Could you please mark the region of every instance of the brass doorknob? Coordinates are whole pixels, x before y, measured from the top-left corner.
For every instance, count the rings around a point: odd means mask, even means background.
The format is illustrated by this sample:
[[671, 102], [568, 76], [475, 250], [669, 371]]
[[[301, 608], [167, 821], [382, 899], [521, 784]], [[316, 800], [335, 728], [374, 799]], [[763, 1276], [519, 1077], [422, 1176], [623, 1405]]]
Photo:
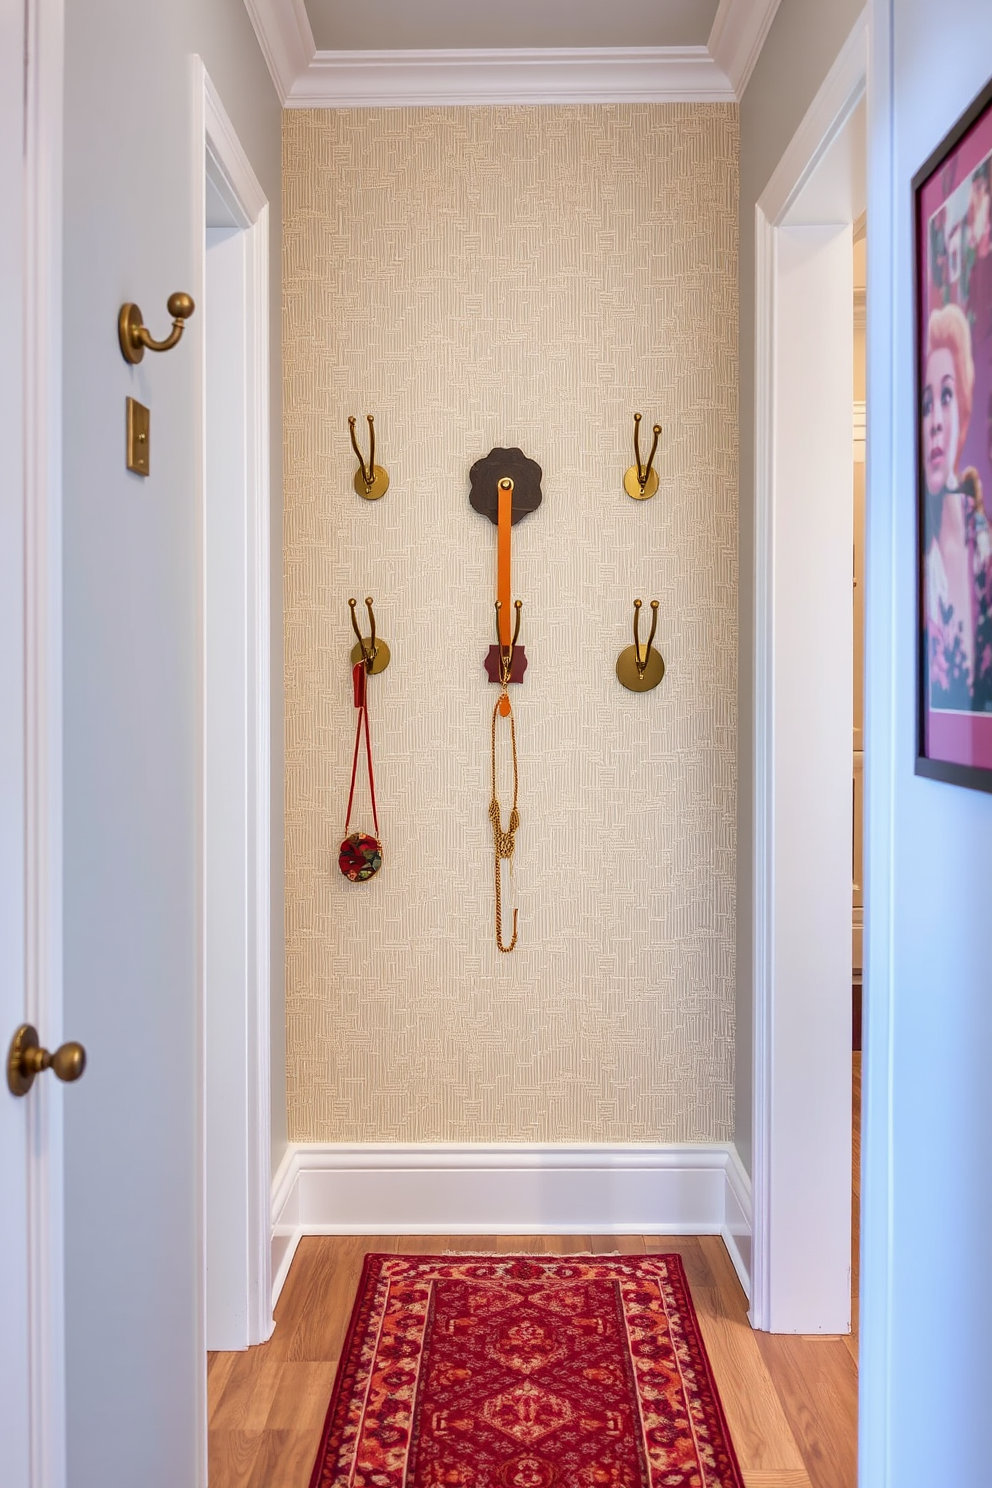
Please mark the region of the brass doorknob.
[[83, 1074], [86, 1063], [86, 1053], [82, 1045], [76, 1042], [64, 1043], [53, 1054], [40, 1047], [36, 1030], [26, 1023], [17, 1030], [9, 1048], [7, 1064], [7, 1082], [12, 1095], [23, 1096], [29, 1091], [37, 1074], [51, 1067], [58, 1079], [64, 1082], [73, 1082]]

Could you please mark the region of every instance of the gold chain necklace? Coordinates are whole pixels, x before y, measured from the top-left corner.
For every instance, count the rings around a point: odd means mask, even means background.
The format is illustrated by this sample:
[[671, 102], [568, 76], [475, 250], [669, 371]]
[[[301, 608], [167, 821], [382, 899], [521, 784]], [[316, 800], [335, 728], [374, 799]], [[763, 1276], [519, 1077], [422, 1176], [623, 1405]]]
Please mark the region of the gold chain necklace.
[[[494, 837], [495, 893], [495, 918], [497, 946], [501, 953], [510, 953], [517, 943], [517, 908], [513, 909], [513, 934], [509, 945], [503, 945], [501, 894], [501, 859], [512, 860], [515, 846], [515, 836], [520, 821], [517, 806], [518, 784], [518, 767], [514, 720], [507, 691], [507, 678], [505, 678], [492, 715], [491, 738], [492, 792], [489, 811]], [[513, 769], [513, 798], [507, 831], [502, 828], [501, 808], [497, 794], [496, 735], [498, 714], [509, 718]]]

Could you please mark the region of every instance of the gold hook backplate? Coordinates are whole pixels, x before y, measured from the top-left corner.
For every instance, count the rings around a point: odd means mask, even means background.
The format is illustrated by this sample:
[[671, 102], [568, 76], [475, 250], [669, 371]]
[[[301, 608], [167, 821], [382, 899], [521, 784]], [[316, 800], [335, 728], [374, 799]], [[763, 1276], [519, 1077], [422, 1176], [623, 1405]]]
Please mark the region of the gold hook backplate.
[[618, 658], [616, 665], [616, 674], [618, 679], [626, 689], [636, 692], [643, 692], [651, 690], [659, 685], [665, 675], [665, 663], [660, 653], [653, 647], [642, 672], [638, 667], [636, 648], [632, 645], [624, 649]]
[[371, 484], [367, 483], [362, 471], [356, 472], [353, 481], [354, 491], [366, 500], [375, 500], [381, 498], [387, 490], [389, 485], [388, 473], [381, 467], [377, 465], [372, 467], [373, 478]]
[[382, 672], [388, 667], [390, 660], [390, 652], [387, 643], [380, 638], [376, 638], [374, 653], [370, 663], [368, 659], [367, 651], [361, 642], [354, 646], [350, 654], [350, 659], [352, 666], [364, 661], [367, 672], [372, 675], [376, 675]]
[[636, 500], [642, 500], [647, 499], [655, 494], [659, 487], [659, 478], [657, 470], [652, 468], [648, 471], [644, 486], [640, 484], [637, 468], [632, 466], [625, 473], [623, 483], [626, 494]]

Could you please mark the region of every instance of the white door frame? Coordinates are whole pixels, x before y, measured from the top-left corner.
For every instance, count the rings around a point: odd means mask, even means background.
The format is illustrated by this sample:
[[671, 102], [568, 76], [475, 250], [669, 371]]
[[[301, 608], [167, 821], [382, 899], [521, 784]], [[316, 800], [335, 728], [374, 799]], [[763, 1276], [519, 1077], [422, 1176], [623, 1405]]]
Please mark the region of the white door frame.
[[[21, 469], [23, 588], [23, 708], [10, 706], [10, 717], [21, 717], [23, 773], [23, 872], [19, 885], [23, 908], [24, 1018], [38, 1029], [42, 1044], [53, 1049], [63, 1040], [62, 925], [62, 560], [61, 533], [63, 37], [63, 0], [25, 0], [23, 65], [24, 111], [22, 217], [22, 448], [7, 472], [14, 481]], [[27, 1143], [26, 1244], [27, 1276], [5, 1275], [5, 1283], [12, 1288], [26, 1281], [27, 1410], [13, 1428], [28, 1439], [27, 1488], [65, 1488], [65, 1392], [63, 1182], [63, 1101], [73, 1099], [49, 1074], [17, 1103], [24, 1108]], [[18, 1205], [25, 1195], [8, 1191], [3, 1202]], [[14, 1028], [0, 1031], [4, 1053]], [[3, 1087], [0, 1099], [14, 1100]]]
[[[846, 1332], [850, 1325], [850, 996], [851, 632], [850, 559], [851, 499], [843, 499], [853, 471], [852, 391], [838, 404], [839, 389], [854, 384], [846, 337], [853, 334], [853, 295], [845, 302], [843, 257], [856, 211], [830, 205], [834, 194], [843, 197], [853, 121], [867, 89], [867, 19], [862, 13], [764, 192], [756, 209], [756, 315], [754, 927], [754, 1113], [752, 1325], [775, 1332]], [[829, 392], [821, 401], [802, 392], [818, 387]]]
[[[200, 1130], [202, 1140], [201, 1225], [204, 1283], [201, 1299], [201, 1340], [204, 1352], [219, 1343], [207, 1337], [207, 1169], [236, 1171], [242, 1176], [245, 1204], [236, 1217], [224, 1215], [224, 1258], [239, 1276], [236, 1316], [224, 1324], [222, 1347], [246, 1347], [269, 1338], [273, 1329], [271, 1285], [270, 938], [270, 524], [268, 202], [200, 58], [193, 57], [194, 295], [205, 321], [199, 340], [198, 378], [200, 501], [201, 826], [200, 1025], [203, 1035]], [[212, 571], [207, 515], [206, 344], [210, 305], [206, 292], [206, 185], [208, 176], [238, 224], [244, 250], [244, 379], [230, 393], [243, 406], [244, 449], [239, 451], [244, 493], [244, 570], [233, 598]], [[207, 744], [207, 664], [220, 610], [237, 604], [245, 695], [243, 711], [224, 723], [225, 738], [235, 744], [245, 770], [245, 793], [234, 822], [215, 809], [216, 779]], [[210, 901], [212, 874], [243, 886], [243, 911], [234, 930], [241, 943], [231, 948], [242, 969], [242, 982], [225, 1001], [223, 1035], [207, 1042], [208, 974], [205, 908]], [[243, 1119], [229, 1125], [219, 1145], [207, 1119], [211, 1101], [225, 1093], [217, 1087], [232, 1053], [243, 1060]], [[213, 1242], [209, 1248], [216, 1265], [219, 1251]]]

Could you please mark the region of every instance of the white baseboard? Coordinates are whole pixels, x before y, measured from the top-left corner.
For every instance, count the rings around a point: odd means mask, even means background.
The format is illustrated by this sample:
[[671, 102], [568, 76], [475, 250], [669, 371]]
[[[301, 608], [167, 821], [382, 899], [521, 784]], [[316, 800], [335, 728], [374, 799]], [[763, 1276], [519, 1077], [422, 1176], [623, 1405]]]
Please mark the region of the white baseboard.
[[717, 1234], [722, 1235], [745, 1292], [750, 1296], [751, 1186], [734, 1145], [371, 1144], [292, 1144], [273, 1181], [273, 1306], [279, 1295], [301, 1236], [317, 1234]]

